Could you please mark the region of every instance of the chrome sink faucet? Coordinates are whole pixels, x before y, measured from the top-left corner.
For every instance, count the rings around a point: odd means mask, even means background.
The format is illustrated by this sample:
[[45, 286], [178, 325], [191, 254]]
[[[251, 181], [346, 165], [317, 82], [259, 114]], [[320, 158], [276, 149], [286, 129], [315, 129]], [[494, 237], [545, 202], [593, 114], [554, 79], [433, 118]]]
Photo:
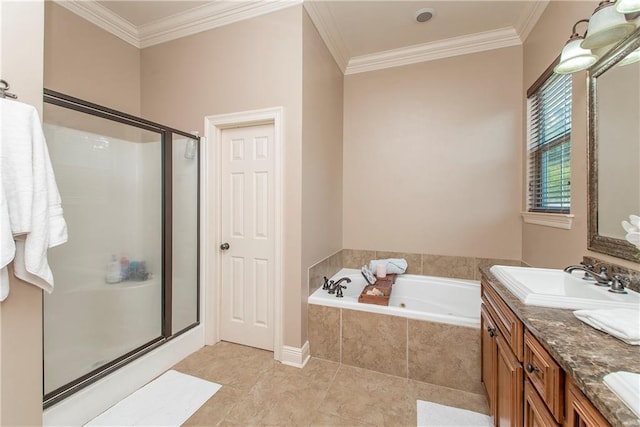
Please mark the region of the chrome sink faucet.
[[586, 265], [581, 263], [581, 265], [576, 265], [567, 267], [563, 270], [569, 274], [577, 270], [585, 272], [585, 277], [589, 276], [595, 280], [595, 285], [600, 286], [610, 286], [609, 292], [620, 294], [627, 294], [625, 287], [629, 285], [631, 281], [629, 277], [618, 275], [613, 275], [613, 279], [608, 276], [606, 267], [602, 266], [599, 273], [593, 272], [593, 267], [587, 264]]
[[585, 277], [589, 276], [591, 278], [595, 280], [595, 284], [599, 286], [611, 286], [612, 282], [608, 276], [606, 271], [606, 267], [600, 267], [600, 273], [595, 272], [590, 265], [574, 265], [565, 268], [564, 271], [569, 274], [576, 270], [584, 272]]

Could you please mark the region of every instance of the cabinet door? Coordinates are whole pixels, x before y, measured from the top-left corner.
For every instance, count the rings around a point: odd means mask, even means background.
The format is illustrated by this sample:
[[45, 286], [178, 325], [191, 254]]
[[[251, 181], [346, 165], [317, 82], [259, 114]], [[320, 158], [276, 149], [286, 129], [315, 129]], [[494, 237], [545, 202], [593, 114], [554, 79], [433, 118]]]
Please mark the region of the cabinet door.
[[496, 414], [496, 398], [497, 356], [497, 350], [495, 337], [497, 333], [495, 324], [486, 306], [482, 303], [481, 308], [481, 379], [486, 392], [490, 413], [494, 420], [497, 419]]
[[497, 391], [497, 412], [495, 420], [498, 427], [519, 427], [523, 425], [523, 368], [506, 341], [499, 334], [496, 338], [497, 348], [497, 379], [496, 383]]
[[529, 381], [525, 381], [524, 392], [524, 427], [555, 427], [559, 426], [543, 401]]
[[610, 425], [602, 416], [586, 397], [577, 389], [573, 383], [567, 380], [566, 385], [565, 401], [566, 409], [566, 414], [564, 426], [571, 427], [608, 427]]

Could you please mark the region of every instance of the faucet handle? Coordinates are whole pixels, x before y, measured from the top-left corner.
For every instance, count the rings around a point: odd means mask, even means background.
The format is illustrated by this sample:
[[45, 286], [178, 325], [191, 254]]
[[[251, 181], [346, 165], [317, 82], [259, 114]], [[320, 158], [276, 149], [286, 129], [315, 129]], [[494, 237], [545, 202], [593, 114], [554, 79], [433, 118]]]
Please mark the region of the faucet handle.
[[324, 283], [323, 284], [322, 289], [325, 290], [329, 289], [329, 282], [327, 277], [325, 276], [323, 276]]
[[599, 273], [598, 275], [603, 279], [608, 280], [610, 279], [608, 274], [607, 271], [607, 267], [603, 266], [602, 265], [599, 269]]
[[587, 269], [592, 271], [594, 270], [594, 266], [584, 261], [580, 262], [580, 264], [581, 265], [582, 265]]
[[336, 290], [335, 287], [335, 282], [332, 280], [331, 279], [328, 283], [328, 293], [330, 294], [334, 294]]
[[629, 277], [617, 275], [614, 275], [611, 286], [609, 292], [620, 294], [627, 294], [625, 287], [629, 285], [631, 281]]

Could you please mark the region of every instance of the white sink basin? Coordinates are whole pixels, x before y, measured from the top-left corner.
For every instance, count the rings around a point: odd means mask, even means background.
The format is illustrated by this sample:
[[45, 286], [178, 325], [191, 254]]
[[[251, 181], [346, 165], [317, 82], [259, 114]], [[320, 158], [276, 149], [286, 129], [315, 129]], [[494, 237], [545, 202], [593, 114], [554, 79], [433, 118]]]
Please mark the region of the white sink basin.
[[505, 266], [495, 265], [489, 269], [494, 276], [500, 280], [520, 301], [527, 305], [573, 309], [623, 308], [640, 309], [640, 294], [627, 289], [628, 294], [615, 294], [608, 291], [608, 287], [598, 287], [591, 281], [582, 280], [583, 272], [575, 271], [573, 275], [566, 273], [562, 270]]

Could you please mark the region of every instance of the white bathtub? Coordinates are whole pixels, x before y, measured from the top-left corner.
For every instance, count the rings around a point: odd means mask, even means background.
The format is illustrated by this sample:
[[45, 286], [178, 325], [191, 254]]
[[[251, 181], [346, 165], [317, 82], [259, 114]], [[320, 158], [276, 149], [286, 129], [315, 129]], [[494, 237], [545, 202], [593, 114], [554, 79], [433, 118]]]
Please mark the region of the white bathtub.
[[336, 281], [343, 277], [351, 278], [351, 283], [341, 282], [348, 287], [343, 290], [344, 298], [338, 298], [319, 287], [309, 298], [308, 302], [312, 304], [356, 310], [455, 325], [480, 328], [480, 283], [477, 281], [405, 274], [398, 277], [393, 287], [388, 306], [362, 303], [358, 303], [358, 297], [366, 285], [365, 280], [358, 269], [342, 269], [330, 279]]

